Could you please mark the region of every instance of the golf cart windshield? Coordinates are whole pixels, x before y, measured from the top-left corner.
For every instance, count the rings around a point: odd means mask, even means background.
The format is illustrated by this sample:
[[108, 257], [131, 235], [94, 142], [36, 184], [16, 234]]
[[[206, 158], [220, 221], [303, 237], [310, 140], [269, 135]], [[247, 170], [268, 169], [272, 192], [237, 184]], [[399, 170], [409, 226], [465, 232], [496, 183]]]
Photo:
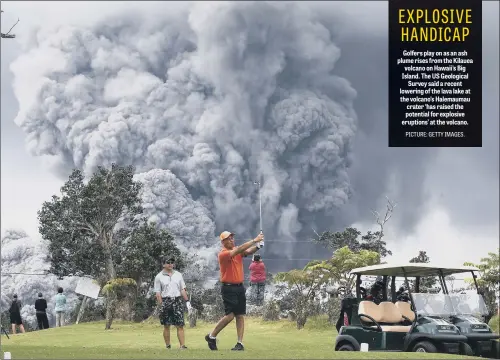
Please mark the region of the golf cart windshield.
[[413, 302], [418, 315], [446, 317], [448, 316], [467, 315], [473, 315], [478, 316], [487, 315], [488, 313], [486, 305], [482, 296], [476, 293], [464, 294], [455, 294], [449, 295], [441, 294], [419, 293], [412, 294]]

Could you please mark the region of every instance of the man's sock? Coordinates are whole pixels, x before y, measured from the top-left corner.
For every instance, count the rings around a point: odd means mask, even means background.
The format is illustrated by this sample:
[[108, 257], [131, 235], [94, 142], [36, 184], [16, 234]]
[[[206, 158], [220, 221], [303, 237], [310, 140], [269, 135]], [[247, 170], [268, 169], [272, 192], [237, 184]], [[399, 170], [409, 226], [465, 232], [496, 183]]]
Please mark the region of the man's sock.
[[212, 333], [210, 333], [209, 336], [210, 339], [216, 339], [216, 337], [212, 336]]

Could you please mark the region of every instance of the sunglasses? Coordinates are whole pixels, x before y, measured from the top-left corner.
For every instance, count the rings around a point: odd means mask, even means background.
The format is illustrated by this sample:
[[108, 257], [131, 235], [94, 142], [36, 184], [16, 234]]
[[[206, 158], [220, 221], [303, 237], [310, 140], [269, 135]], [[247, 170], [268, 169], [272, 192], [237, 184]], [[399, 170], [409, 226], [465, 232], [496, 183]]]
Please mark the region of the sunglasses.
[[165, 261], [165, 264], [169, 264], [170, 265], [175, 263], [171, 261], [167, 261], [166, 263]]

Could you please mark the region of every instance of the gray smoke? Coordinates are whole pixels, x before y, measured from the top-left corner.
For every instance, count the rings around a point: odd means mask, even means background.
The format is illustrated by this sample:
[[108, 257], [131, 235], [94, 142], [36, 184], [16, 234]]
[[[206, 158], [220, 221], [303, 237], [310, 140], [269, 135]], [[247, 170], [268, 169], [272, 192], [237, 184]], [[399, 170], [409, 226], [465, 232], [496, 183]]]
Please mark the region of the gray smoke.
[[[356, 158], [352, 148], [357, 130], [357, 118], [352, 104], [357, 94], [347, 80], [336, 75], [335, 66], [342, 53], [334, 41], [333, 16], [320, 16], [304, 3], [224, 2], [220, 3], [197, 3], [177, 16], [144, 18], [139, 14], [124, 13], [90, 26], [63, 26], [54, 30], [37, 32], [26, 52], [12, 64], [15, 80], [14, 87], [21, 107], [15, 122], [26, 132], [28, 149], [35, 155], [49, 158], [55, 171], [66, 176], [73, 167], [82, 168], [88, 176], [98, 165], [133, 164], [137, 169], [137, 179], [147, 184], [143, 195], [147, 216], [175, 232], [187, 249], [210, 248], [217, 245], [216, 234], [227, 229], [237, 233], [240, 239], [256, 235], [259, 229], [258, 194], [253, 181], [261, 180], [265, 238], [292, 242], [311, 238], [311, 226], [319, 231], [348, 225], [366, 215], [386, 191], [387, 182], [371, 183], [367, 203], [353, 198], [352, 184], [360, 185], [367, 176], [385, 177], [387, 168], [381, 168], [384, 174], [361, 172], [363, 158]], [[307, 257], [315, 250], [298, 244], [272, 247], [269, 240], [266, 254]], [[354, 159], [358, 161], [355, 180], [348, 171]], [[374, 115], [381, 119], [380, 108], [378, 104]], [[342, 210], [347, 203], [350, 207], [343, 215]]]
[[150, 222], [154, 222], [169, 230], [175, 235], [177, 244], [182, 252], [197, 253], [197, 263], [204, 269], [213, 268], [217, 243], [214, 240], [215, 227], [209, 210], [198, 201], [194, 201], [183, 182], [179, 179], [169, 170], [154, 169], [147, 172], [135, 175], [134, 179], [143, 184], [142, 198], [144, 206], [144, 214]]
[[37, 327], [34, 305], [40, 291], [48, 302], [48, 315], [51, 323], [55, 322], [55, 297], [58, 287], [63, 287], [68, 299], [68, 311], [73, 310], [79, 300], [74, 292], [79, 278], [69, 277], [59, 281], [55, 275], [40, 275], [49, 270], [50, 265], [47, 261], [47, 245], [42, 241], [30, 238], [23, 230], [10, 229], [5, 231], [1, 239], [1, 300], [0, 304], [2, 312], [8, 309], [15, 293], [22, 304], [21, 314], [24, 321], [30, 324], [33, 329]]

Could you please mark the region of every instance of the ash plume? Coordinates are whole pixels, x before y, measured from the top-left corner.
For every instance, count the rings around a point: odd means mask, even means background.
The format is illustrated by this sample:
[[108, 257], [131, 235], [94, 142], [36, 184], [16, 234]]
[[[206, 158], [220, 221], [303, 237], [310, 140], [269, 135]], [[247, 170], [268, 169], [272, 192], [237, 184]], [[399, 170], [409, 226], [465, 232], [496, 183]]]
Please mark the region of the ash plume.
[[72, 310], [76, 305], [78, 301], [77, 297], [74, 293], [79, 277], [67, 277], [62, 280], [51, 274], [39, 275], [48, 272], [50, 265], [47, 260], [47, 245], [42, 241], [30, 238], [23, 230], [15, 229], [7, 229], [1, 239], [1, 291], [0, 306], [3, 312], [8, 309], [15, 293], [17, 294], [22, 305], [21, 314], [24, 321], [30, 324], [31, 328], [36, 328], [36, 319], [34, 305], [40, 291], [48, 302], [48, 315], [51, 323], [55, 323], [54, 306], [58, 287], [62, 287], [67, 292], [68, 300], [68, 309]]
[[[82, 168], [88, 176], [98, 165], [133, 164], [137, 170], [136, 178], [146, 184], [143, 196], [147, 216], [172, 230], [186, 250], [218, 246], [216, 235], [223, 230], [232, 230], [240, 240], [256, 235], [259, 229], [258, 196], [254, 180], [262, 181], [263, 225], [269, 245], [265, 252], [279, 256], [307, 256], [307, 250], [293, 242], [310, 238], [312, 225], [319, 231], [346, 224], [337, 217], [343, 205], [349, 204], [353, 194], [349, 169], [353, 161], [352, 145], [357, 131], [357, 117], [352, 104], [357, 94], [348, 81], [336, 74], [335, 66], [341, 52], [326, 21], [303, 3], [223, 2], [219, 3], [197, 3], [175, 16], [142, 17], [138, 14], [123, 13], [88, 26], [63, 26], [50, 30], [40, 30], [33, 38], [28, 50], [13, 63], [11, 68], [15, 75], [14, 88], [21, 107], [15, 122], [27, 133], [26, 143], [32, 154], [49, 158], [55, 172], [66, 176], [73, 167]], [[376, 185], [377, 198], [383, 195], [385, 183]], [[286, 247], [279, 243], [273, 249], [272, 239], [291, 242]]]

